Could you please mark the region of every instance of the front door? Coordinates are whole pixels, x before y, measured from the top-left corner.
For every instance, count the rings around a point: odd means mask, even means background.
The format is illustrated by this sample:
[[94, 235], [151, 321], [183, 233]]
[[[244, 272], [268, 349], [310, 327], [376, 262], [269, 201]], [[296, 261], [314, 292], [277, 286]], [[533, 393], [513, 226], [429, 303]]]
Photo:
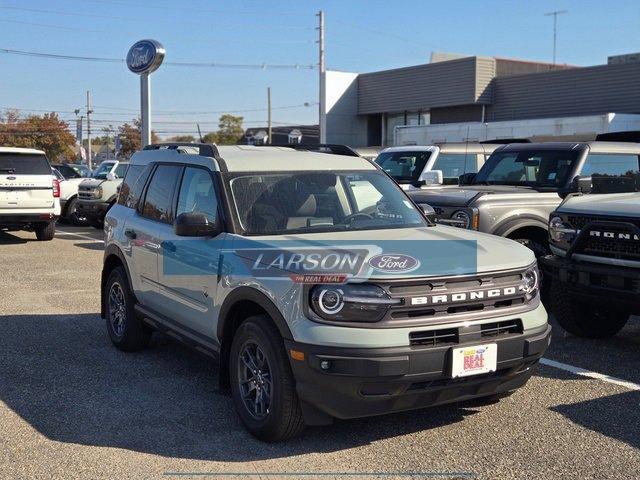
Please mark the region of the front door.
[[[179, 320], [180, 324], [208, 338], [215, 338], [217, 307], [215, 300], [218, 276], [220, 266], [222, 245], [226, 234], [221, 234], [215, 237], [178, 237], [172, 229], [164, 238], [160, 254], [158, 269], [160, 289], [163, 296], [163, 313], [173, 319]], [[217, 193], [211, 172], [203, 167], [187, 166], [184, 171], [177, 197], [176, 217], [183, 213], [193, 212], [204, 213], [213, 223], [219, 220]]]

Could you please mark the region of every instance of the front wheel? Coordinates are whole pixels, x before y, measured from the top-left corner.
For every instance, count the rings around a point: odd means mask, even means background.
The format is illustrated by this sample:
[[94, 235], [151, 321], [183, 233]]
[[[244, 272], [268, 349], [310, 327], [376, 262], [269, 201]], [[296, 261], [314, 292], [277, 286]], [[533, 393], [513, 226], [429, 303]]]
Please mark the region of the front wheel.
[[587, 303], [579, 301], [566, 291], [563, 284], [557, 280], [552, 282], [550, 290], [550, 301], [555, 318], [563, 329], [576, 336], [595, 339], [612, 337], [620, 331], [626, 324], [630, 316], [628, 312], [608, 305]]
[[255, 436], [261, 440], [269, 442], [281, 441], [294, 437], [303, 431], [305, 426], [299, 401], [296, 394], [293, 376], [279, 331], [268, 316], [255, 316], [247, 319], [240, 326], [234, 337], [231, 348], [230, 367], [231, 389], [235, 407], [245, 427]]

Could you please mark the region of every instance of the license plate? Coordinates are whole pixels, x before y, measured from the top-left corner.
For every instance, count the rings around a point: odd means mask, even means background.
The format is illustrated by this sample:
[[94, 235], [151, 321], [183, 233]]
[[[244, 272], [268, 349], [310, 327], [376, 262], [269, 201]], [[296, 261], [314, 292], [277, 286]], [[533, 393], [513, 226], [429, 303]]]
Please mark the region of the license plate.
[[497, 344], [490, 344], [475, 346], [456, 348], [452, 349], [452, 378], [470, 376], [496, 371], [497, 359]]

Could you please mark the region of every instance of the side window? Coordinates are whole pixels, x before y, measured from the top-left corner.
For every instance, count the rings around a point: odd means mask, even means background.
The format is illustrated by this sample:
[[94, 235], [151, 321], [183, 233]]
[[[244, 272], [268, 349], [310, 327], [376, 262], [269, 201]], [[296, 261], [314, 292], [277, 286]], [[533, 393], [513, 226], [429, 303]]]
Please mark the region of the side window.
[[477, 173], [477, 155], [472, 153], [467, 154], [440, 154], [436, 160], [433, 167], [434, 170], [442, 170], [444, 178], [453, 178], [457, 181], [459, 176], [465, 173]]
[[175, 165], [164, 165], [160, 164], [156, 169], [148, 186], [144, 204], [142, 210], [142, 216], [157, 221], [169, 224], [173, 222], [172, 201], [175, 186], [182, 167]]
[[126, 206], [135, 209], [147, 179], [151, 170], [151, 165], [131, 165], [126, 174], [120, 188], [118, 199], [118, 204]]
[[638, 174], [640, 165], [639, 162], [639, 156], [635, 154], [589, 154], [586, 159], [580, 175], [589, 176], [632, 176]]
[[211, 176], [207, 170], [200, 168], [186, 167], [183, 176], [178, 199], [176, 217], [182, 213], [195, 212], [203, 213], [213, 222], [215, 221], [218, 213], [218, 204]]

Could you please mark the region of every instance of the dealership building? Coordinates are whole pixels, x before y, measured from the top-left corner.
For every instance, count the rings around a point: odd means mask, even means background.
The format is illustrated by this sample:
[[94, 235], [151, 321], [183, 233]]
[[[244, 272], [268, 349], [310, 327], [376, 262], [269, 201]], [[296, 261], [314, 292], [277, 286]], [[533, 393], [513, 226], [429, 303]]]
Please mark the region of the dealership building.
[[640, 55], [634, 54], [609, 57], [606, 65], [582, 67], [479, 56], [453, 58], [445, 54], [433, 54], [431, 63], [363, 74], [327, 70], [325, 81], [325, 115], [320, 122], [326, 129], [326, 142], [351, 145], [355, 147], [424, 144], [443, 142], [528, 140], [592, 140], [599, 136], [612, 139], [622, 136], [640, 141]]

